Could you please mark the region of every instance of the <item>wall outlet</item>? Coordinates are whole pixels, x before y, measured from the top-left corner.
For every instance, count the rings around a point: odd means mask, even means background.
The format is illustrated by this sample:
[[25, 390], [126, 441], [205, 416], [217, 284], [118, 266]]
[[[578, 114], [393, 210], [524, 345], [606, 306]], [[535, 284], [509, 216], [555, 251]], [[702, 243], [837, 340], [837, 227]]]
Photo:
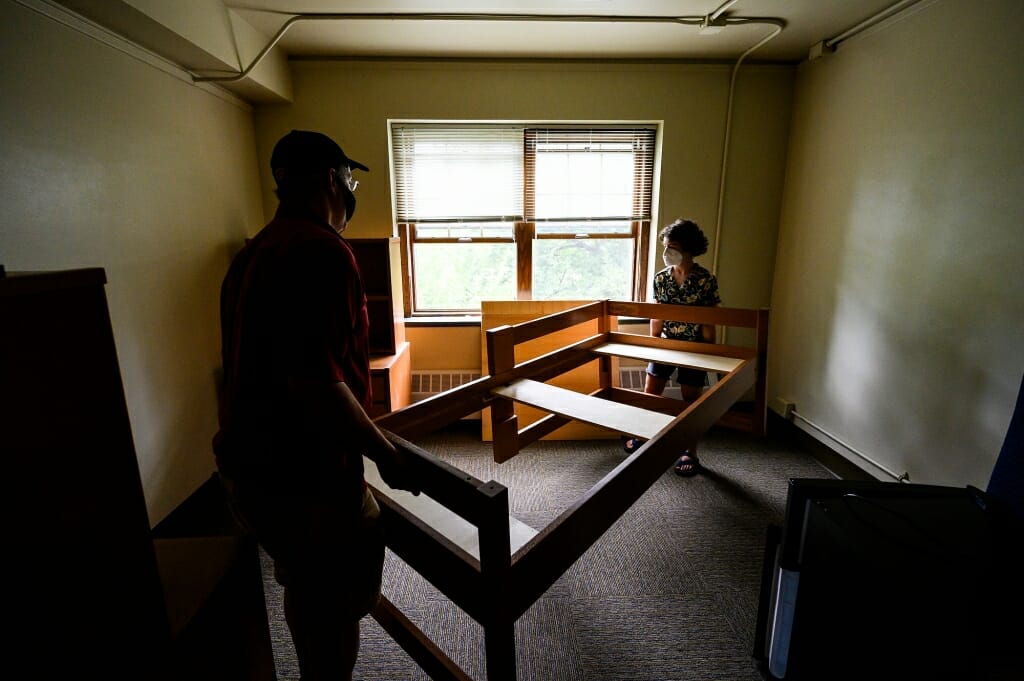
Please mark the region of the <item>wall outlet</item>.
[[785, 398], [776, 397], [771, 400], [771, 409], [787, 420], [791, 420], [795, 409], [795, 403]]

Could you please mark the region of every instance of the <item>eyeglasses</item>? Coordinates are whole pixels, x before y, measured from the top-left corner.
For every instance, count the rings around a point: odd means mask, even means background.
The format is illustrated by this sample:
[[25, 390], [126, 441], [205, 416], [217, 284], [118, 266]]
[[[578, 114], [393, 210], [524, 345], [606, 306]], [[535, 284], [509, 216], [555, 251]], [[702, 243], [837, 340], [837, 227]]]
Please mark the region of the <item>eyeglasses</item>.
[[335, 171], [335, 176], [337, 181], [344, 184], [350, 191], [354, 193], [359, 185], [359, 181], [353, 178], [351, 170], [348, 166], [343, 166]]

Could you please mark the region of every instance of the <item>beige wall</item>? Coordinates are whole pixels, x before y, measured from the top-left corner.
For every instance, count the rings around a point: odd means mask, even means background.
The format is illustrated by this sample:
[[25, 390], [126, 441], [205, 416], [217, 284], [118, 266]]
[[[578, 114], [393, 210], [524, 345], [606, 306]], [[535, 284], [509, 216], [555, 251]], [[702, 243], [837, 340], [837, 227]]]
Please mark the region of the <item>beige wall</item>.
[[847, 42], [833, 55], [802, 65], [798, 77], [772, 305], [775, 314], [770, 344], [769, 395], [794, 400], [801, 427], [836, 447], [820, 428], [899, 475], [908, 471], [912, 482], [986, 486], [1007, 427], [1024, 367], [1024, 294], [1020, 270], [1024, 259], [1024, 80], [1021, 76], [1024, 6], [1016, 0], [977, 3], [966, 0], [931, 2], [901, 20]]
[[[572, 121], [623, 120], [663, 123], [660, 188], [657, 194], [657, 223], [659, 227], [680, 216], [697, 219], [713, 242], [731, 66], [721, 65], [645, 64], [573, 64], [554, 62], [493, 62], [293, 61], [294, 104], [259, 106], [256, 111], [257, 146], [264, 191], [264, 208], [269, 216], [276, 205], [267, 160], [275, 141], [292, 127], [318, 129], [335, 137], [350, 155], [372, 168], [360, 184], [358, 212], [349, 230], [352, 237], [389, 236], [393, 229], [387, 119], [451, 119]], [[769, 305], [794, 68], [774, 66], [744, 66], [738, 78], [719, 265], [723, 302], [735, 306], [765, 306]], [[465, 368], [479, 364], [479, 349], [473, 357], [454, 356], [449, 348], [464, 346], [465, 329], [411, 330], [413, 370], [437, 369], [429, 362], [445, 361], [448, 368]], [[715, 245], [701, 260], [710, 268]]]
[[0, 197], [5, 211], [0, 226], [0, 261], [10, 270], [41, 270], [99, 266], [107, 270], [107, 294], [120, 364], [151, 523], [159, 521], [215, 470], [209, 441], [216, 429], [214, 370], [219, 366], [218, 289], [231, 255], [262, 222], [252, 116], [249, 106], [221, 98], [67, 26], [17, 4], [3, 1], [0, 5], [0, 87], [4, 93], [0, 106]]

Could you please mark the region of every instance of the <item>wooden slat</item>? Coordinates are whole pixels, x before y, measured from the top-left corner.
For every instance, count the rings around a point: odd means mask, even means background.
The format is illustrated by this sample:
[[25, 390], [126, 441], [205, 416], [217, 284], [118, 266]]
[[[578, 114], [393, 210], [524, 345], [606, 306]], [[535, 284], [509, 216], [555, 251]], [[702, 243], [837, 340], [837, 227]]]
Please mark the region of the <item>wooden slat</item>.
[[507, 385], [494, 388], [493, 393], [557, 414], [642, 438], [651, 438], [672, 421], [672, 417], [626, 405], [611, 402], [529, 379], [519, 379]]
[[598, 354], [617, 356], [697, 369], [722, 373], [728, 373], [741, 364], [743, 360], [739, 359], [660, 348], [656, 348], [618, 343], [607, 343], [597, 347], [592, 351]]
[[[364, 465], [365, 479], [379, 495], [384, 495], [434, 529], [470, 555], [480, 560], [479, 535], [477, 527], [425, 494], [415, 495], [405, 491], [391, 488], [382, 480], [376, 465], [371, 459], [364, 457]], [[513, 553], [529, 541], [538, 531], [509, 515], [510, 548]]]

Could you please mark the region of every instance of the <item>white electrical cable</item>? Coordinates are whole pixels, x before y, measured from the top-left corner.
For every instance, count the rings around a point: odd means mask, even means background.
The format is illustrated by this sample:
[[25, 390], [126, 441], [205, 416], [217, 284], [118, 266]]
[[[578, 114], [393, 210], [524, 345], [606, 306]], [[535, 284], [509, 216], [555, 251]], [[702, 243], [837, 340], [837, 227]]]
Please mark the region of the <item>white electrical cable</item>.
[[712, 22], [716, 20], [726, 11], [734, 4], [738, 1], [736, 0], [728, 0], [718, 8], [708, 15], [708, 19]]
[[[785, 22], [777, 19], [761, 19], [727, 18], [727, 23], [744, 24], [768, 24], [774, 26], [774, 30], [743, 53], [737, 60], [732, 69], [727, 100], [726, 123], [722, 151], [722, 159], [714, 234], [714, 244], [712, 256], [711, 270], [712, 274], [717, 275], [724, 209], [724, 202], [729, 149], [731, 135], [732, 113], [736, 78], [742, 61], [750, 54], [780, 34], [785, 26]], [[717, 342], [726, 343], [728, 332], [728, 327], [722, 327], [718, 332]]]
[[727, 18], [727, 24], [768, 24], [774, 26], [774, 30], [743, 53], [734, 64], [731, 75], [727, 101], [726, 124], [723, 143], [722, 160], [714, 235], [714, 245], [711, 272], [717, 275], [718, 264], [724, 206], [724, 200], [729, 148], [731, 133], [732, 113], [736, 78], [741, 64], [747, 56], [780, 34], [785, 26], [785, 21], [774, 19], [761, 19]]
[[901, 474], [898, 474], [859, 451], [820, 426], [811, 421], [794, 410], [791, 414], [793, 418], [798, 420], [827, 437], [832, 441], [840, 445], [845, 449], [896, 480], [899, 482], [909, 482], [911, 476], [906, 471]]
[[848, 29], [840, 34], [823, 42], [827, 47], [834, 48], [844, 41], [886, 19], [892, 16], [906, 8], [921, 1], [919, 0], [901, 0]]
[[[194, 82], [233, 82], [245, 78], [265, 57], [295, 23], [302, 21], [373, 20], [404, 21], [422, 20], [429, 21], [506, 21], [541, 22], [610, 23], [669, 23], [698, 26], [704, 21], [705, 17], [696, 16], [688, 17], [617, 15], [514, 14], [468, 13], [316, 13], [296, 14], [267, 10], [269, 13], [290, 15], [270, 41], [249, 65], [239, 73], [223, 76], [193, 76]], [[231, 6], [232, 9], [257, 9]]]

